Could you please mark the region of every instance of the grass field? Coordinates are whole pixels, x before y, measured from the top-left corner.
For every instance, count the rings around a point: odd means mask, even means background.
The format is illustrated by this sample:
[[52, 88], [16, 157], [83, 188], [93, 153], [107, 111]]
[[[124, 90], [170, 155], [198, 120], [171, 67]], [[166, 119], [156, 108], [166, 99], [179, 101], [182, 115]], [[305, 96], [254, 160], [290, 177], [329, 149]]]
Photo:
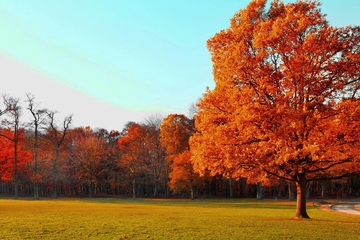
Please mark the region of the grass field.
[[7, 239], [344, 239], [360, 239], [360, 216], [355, 216], [325, 211], [309, 206], [308, 213], [312, 218], [308, 220], [297, 220], [293, 218], [295, 211], [295, 202], [260, 200], [262, 201], [236, 199], [228, 200], [167, 200], [145, 199], [141, 200], [119, 199], [102, 199], [15, 200], [9, 199], [0, 199], [0, 239]]

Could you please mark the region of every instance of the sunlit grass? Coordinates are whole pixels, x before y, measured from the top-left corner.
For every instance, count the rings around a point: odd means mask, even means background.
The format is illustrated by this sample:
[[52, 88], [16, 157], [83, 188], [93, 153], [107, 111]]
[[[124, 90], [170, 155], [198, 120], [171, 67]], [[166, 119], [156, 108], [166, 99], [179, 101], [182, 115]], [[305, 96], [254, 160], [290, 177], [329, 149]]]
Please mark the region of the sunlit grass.
[[308, 207], [308, 214], [313, 218], [309, 220], [297, 220], [293, 218], [295, 211], [295, 202], [285, 202], [246, 200], [237, 199], [231, 200], [165, 200], [93, 199], [25, 200], [19, 200], [1, 199], [0, 204], [0, 233], [1, 239], [128, 239], [264, 239], [360, 239], [360, 216], [355, 216], [323, 211], [311, 206]]

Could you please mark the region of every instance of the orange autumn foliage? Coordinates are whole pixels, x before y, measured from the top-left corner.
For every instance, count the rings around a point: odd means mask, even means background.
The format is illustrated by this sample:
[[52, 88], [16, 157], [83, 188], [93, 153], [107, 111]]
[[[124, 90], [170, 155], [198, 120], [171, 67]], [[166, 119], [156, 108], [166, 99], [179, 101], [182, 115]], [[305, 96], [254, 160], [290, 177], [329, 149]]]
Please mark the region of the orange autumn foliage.
[[98, 181], [99, 177], [104, 173], [106, 169], [107, 161], [112, 154], [111, 150], [106, 143], [105, 139], [98, 135], [89, 127], [83, 128], [78, 128], [69, 133], [72, 138], [71, 149], [70, 149], [73, 165], [73, 167], [78, 170], [75, 173], [75, 177], [79, 182], [88, 184], [89, 190], [89, 197], [92, 197], [93, 191], [96, 193], [96, 188]]
[[208, 89], [198, 104], [199, 112], [195, 117], [197, 131], [191, 140], [194, 167], [200, 172], [210, 171], [212, 175], [220, 174], [232, 177], [261, 176], [272, 176], [296, 182], [298, 189], [298, 205], [296, 217], [307, 217], [305, 201], [305, 190], [306, 182], [312, 180], [349, 176], [360, 172], [360, 106], [359, 102], [360, 92], [360, 28], [351, 26], [339, 28], [330, 26], [319, 9], [320, 3], [316, 1], [301, 1], [285, 4], [280, 1], [273, 1], [267, 10], [265, 0], [252, 0], [246, 8], [237, 12], [231, 20], [229, 28], [221, 31], [207, 41], [207, 45], [212, 57], [215, 86], [213, 90]]
[[160, 133], [161, 141], [162, 145], [166, 148], [166, 152], [168, 156], [176, 155], [184, 151], [189, 149], [189, 138], [195, 132], [194, 122], [192, 119], [188, 119], [185, 115], [181, 114], [169, 114], [163, 121], [160, 128]]
[[199, 180], [199, 174], [195, 173], [192, 166], [189, 142], [190, 136], [195, 132], [195, 128], [193, 119], [188, 119], [184, 114], [170, 114], [163, 120], [160, 129], [161, 144], [165, 147], [167, 155], [167, 161], [172, 171], [170, 174], [170, 183], [169, 181], [170, 188], [176, 192], [186, 191], [190, 190], [192, 199], [193, 197], [194, 186]]
[[118, 146], [121, 152], [121, 156], [119, 164], [120, 168], [125, 168], [127, 172], [134, 176], [140, 175], [148, 171], [147, 166], [148, 153], [146, 150], [145, 133], [145, 129], [140, 124], [134, 123], [129, 126], [126, 133], [118, 139]]
[[170, 174], [170, 188], [175, 192], [179, 193], [182, 191], [187, 190], [191, 190], [196, 180], [200, 179], [199, 178], [198, 174], [193, 171], [193, 169], [191, 161], [191, 155], [189, 150], [185, 150], [185, 151], [177, 155], [176, 156], [173, 161], [172, 166], [172, 171]]

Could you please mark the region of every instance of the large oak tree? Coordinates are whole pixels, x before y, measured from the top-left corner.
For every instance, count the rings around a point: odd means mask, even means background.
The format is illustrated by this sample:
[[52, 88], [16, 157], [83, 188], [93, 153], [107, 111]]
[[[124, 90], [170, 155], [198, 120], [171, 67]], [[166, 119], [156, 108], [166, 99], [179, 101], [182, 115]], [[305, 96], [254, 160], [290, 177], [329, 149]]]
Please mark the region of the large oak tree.
[[305, 193], [307, 181], [331, 178], [340, 178], [359, 173], [360, 143], [360, 106], [359, 102], [360, 76], [360, 28], [351, 26], [338, 28], [329, 25], [321, 11], [319, 2], [308, 0], [285, 4], [281, 1], [274, 0], [267, 9], [265, 0], [252, 0], [246, 8], [239, 11], [231, 19], [229, 28], [221, 31], [207, 41], [207, 45], [212, 57], [215, 86], [213, 90], [208, 89], [198, 104], [199, 111], [195, 116], [197, 132], [191, 139], [191, 144], [194, 166], [200, 172], [210, 171], [214, 175], [219, 173], [229, 177], [242, 177], [255, 172], [263, 176], [273, 176], [295, 182], [297, 186], [297, 208], [295, 218], [307, 218]]

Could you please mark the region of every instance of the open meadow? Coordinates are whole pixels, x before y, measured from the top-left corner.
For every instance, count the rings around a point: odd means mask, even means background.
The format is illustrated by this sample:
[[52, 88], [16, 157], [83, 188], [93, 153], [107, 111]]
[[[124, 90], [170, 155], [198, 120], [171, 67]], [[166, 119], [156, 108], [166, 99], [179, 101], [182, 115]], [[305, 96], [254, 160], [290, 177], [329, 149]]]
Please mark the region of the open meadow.
[[293, 218], [295, 211], [295, 202], [283, 201], [236, 199], [216, 199], [192, 200], [141, 199], [135, 200], [129, 199], [103, 198], [95, 199], [62, 199], [26, 200], [0, 199], [0, 233], [1, 239], [360, 239], [360, 216], [347, 215], [328, 211], [324, 211], [312, 206], [312, 201], [309, 202], [308, 211], [311, 219], [303, 220], [297, 220]]

